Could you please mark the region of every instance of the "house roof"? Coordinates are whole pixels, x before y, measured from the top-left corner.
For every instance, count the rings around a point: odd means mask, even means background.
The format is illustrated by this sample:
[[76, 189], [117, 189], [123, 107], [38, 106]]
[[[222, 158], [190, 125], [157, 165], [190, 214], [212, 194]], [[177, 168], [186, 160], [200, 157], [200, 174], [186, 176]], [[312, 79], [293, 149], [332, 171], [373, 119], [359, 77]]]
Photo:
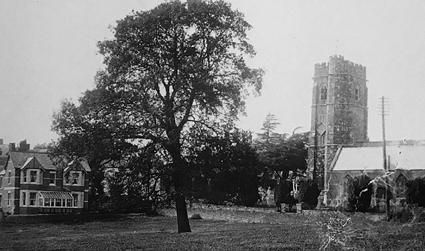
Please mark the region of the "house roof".
[[[48, 153], [32, 152], [10, 152], [9, 156], [12, 161], [14, 167], [23, 169], [26, 168], [41, 168], [45, 170], [56, 170], [58, 166], [54, 164]], [[91, 171], [90, 167], [88, 163], [84, 158], [80, 158], [77, 162], [73, 161], [69, 162], [65, 170], [72, 169], [75, 165], [80, 166], [84, 171], [89, 172]]]
[[[383, 150], [382, 146], [376, 145], [371, 146], [351, 147], [343, 147], [336, 156], [334, 161], [332, 170], [336, 171], [361, 170], [369, 171], [376, 170], [384, 170], [383, 165]], [[425, 170], [425, 145], [421, 144], [394, 144], [386, 147], [386, 151], [389, 159], [390, 170]]]
[[71, 169], [77, 167], [75, 168], [80, 168], [86, 172], [91, 172], [91, 169], [88, 163], [84, 158], [81, 158], [77, 160], [79, 161], [71, 160], [73, 161], [69, 162], [67, 166], [64, 170], [66, 172]]
[[25, 166], [29, 165], [31, 161], [42, 166], [44, 169], [49, 170], [56, 170], [56, 167], [50, 157], [47, 153], [25, 152], [10, 152], [10, 157], [12, 161], [15, 168], [25, 168]]

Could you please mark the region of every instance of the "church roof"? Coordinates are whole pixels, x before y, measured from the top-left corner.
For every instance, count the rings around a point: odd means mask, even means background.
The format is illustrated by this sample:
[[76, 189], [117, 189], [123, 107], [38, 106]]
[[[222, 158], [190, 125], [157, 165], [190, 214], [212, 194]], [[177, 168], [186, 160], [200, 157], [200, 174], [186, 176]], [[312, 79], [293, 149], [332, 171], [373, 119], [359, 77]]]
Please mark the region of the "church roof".
[[[382, 144], [375, 144], [375, 145], [355, 147], [342, 147], [341, 149], [335, 157], [332, 170], [337, 171], [343, 171], [354, 170], [363, 171], [383, 170], [383, 151]], [[403, 170], [425, 170], [425, 145], [421, 144], [391, 144], [385, 148], [388, 156], [390, 166], [390, 170], [394, 170], [398, 169]]]

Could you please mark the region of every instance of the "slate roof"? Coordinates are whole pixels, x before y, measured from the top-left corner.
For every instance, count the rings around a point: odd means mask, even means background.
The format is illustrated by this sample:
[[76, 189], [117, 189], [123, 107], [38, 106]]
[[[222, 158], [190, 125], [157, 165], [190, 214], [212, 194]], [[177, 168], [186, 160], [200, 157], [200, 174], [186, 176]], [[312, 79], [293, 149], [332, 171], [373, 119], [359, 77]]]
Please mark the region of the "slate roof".
[[[333, 170], [336, 171], [363, 170], [368, 171], [379, 170], [383, 170], [383, 150], [382, 146], [376, 145], [371, 146], [351, 147], [342, 147], [333, 164]], [[390, 170], [425, 170], [425, 145], [421, 144], [395, 144], [387, 146], [386, 151], [389, 158], [390, 166]]]
[[66, 172], [70, 169], [76, 165], [81, 168], [85, 171], [87, 172], [91, 172], [91, 169], [88, 163], [84, 158], [80, 158], [76, 164], [74, 160], [70, 161], [67, 166], [64, 170]]
[[15, 168], [22, 168], [29, 161], [35, 157], [37, 161], [44, 169], [49, 170], [56, 170], [56, 166], [55, 166], [47, 153], [24, 152], [23, 152], [10, 152], [10, 157], [12, 161]]

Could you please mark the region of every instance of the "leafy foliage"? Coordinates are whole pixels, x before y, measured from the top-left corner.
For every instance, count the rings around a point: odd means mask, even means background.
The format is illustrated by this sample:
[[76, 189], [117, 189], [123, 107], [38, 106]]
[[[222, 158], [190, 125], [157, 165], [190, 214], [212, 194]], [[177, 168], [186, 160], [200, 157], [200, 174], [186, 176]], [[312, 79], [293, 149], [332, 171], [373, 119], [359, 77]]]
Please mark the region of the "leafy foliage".
[[417, 178], [412, 181], [407, 182], [407, 201], [409, 204], [413, 204], [421, 207], [425, 207], [425, 195], [424, 197], [425, 191], [425, 179], [423, 178]]
[[96, 75], [96, 88], [85, 95], [89, 107], [97, 108], [85, 110], [80, 114], [80, 107], [72, 107], [70, 103], [64, 105], [56, 120], [83, 126], [57, 126], [54, 122], [54, 128], [61, 136], [60, 147], [73, 148], [81, 144], [86, 144], [82, 131], [93, 139], [88, 145], [88, 152], [101, 157], [92, 159], [105, 159], [104, 154], [111, 157], [125, 149], [119, 146], [132, 142], [131, 146], [149, 143], [160, 145], [164, 152], [164, 162], [171, 168], [167, 173], [174, 188], [179, 232], [190, 231], [185, 202], [185, 188], [189, 179], [187, 156], [191, 130], [196, 126], [214, 128], [224, 120], [232, 120], [245, 108], [244, 100], [250, 91], [258, 94], [261, 88], [263, 70], [249, 67], [245, 60], [255, 54], [253, 47], [248, 41], [246, 33], [251, 27], [240, 12], [232, 10], [229, 4], [222, 1], [190, 1], [186, 3], [172, 1], [158, 5], [153, 10], [134, 12], [118, 21], [114, 31], [113, 39], [100, 42], [98, 46], [104, 58], [105, 69]]
[[150, 144], [143, 147], [136, 152], [121, 161], [111, 163], [106, 176], [106, 183], [110, 196], [109, 202], [111, 206], [111, 210], [122, 212], [147, 212], [154, 211], [160, 204], [165, 202], [168, 197], [161, 185], [161, 178], [165, 176], [167, 169], [164, 164], [161, 154], [161, 149], [158, 145]]
[[252, 137], [250, 133], [233, 128], [232, 130], [227, 130], [221, 135], [211, 135], [204, 132], [194, 138], [198, 139], [194, 146], [191, 164], [194, 175], [192, 182], [193, 197], [199, 199], [205, 199], [210, 202], [216, 204], [223, 204], [226, 202], [230, 202], [247, 206], [253, 206], [259, 198], [258, 191], [259, 180], [258, 176], [260, 173], [258, 156], [252, 146]]
[[302, 180], [299, 185], [299, 194], [297, 197], [298, 201], [303, 203], [303, 207], [307, 209], [312, 209], [316, 207], [318, 202], [318, 197], [320, 193], [317, 183], [312, 180]]

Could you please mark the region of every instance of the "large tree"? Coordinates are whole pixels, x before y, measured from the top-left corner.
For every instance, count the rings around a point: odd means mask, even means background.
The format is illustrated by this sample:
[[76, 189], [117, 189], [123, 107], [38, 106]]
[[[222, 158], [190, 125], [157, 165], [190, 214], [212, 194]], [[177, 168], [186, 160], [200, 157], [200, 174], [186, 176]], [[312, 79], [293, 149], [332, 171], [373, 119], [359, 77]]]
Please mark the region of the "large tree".
[[214, 127], [224, 119], [231, 120], [244, 109], [244, 99], [251, 89], [257, 93], [261, 88], [262, 70], [250, 68], [246, 62], [246, 56], [254, 56], [253, 46], [248, 42], [246, 31], [251, 28], [240, 12], [232, 10], [229, 4], [222, 1], [189, 1], [185, 3], [177, 1], [161, 4], [152, 10], [135, 12], [118, 21], [114, 31], [114, 38], [99, 43], [100, 52], [104, 57], [106, 68], [97, 75], [97, 89], [102, 89], [104, 106], [103, 119], [112, 121], [117, 125], [115, 135], [133, 140], [138, 139], [142, 142], [153, 142], [159, 144], [167, 151], [171, 168], [170, 174], [175, 193], [178, 232], [190, 232], [185, 200], [185, 188], [187, 180], [187, 164], [185, 153], [185, 132], [195, 125]]

